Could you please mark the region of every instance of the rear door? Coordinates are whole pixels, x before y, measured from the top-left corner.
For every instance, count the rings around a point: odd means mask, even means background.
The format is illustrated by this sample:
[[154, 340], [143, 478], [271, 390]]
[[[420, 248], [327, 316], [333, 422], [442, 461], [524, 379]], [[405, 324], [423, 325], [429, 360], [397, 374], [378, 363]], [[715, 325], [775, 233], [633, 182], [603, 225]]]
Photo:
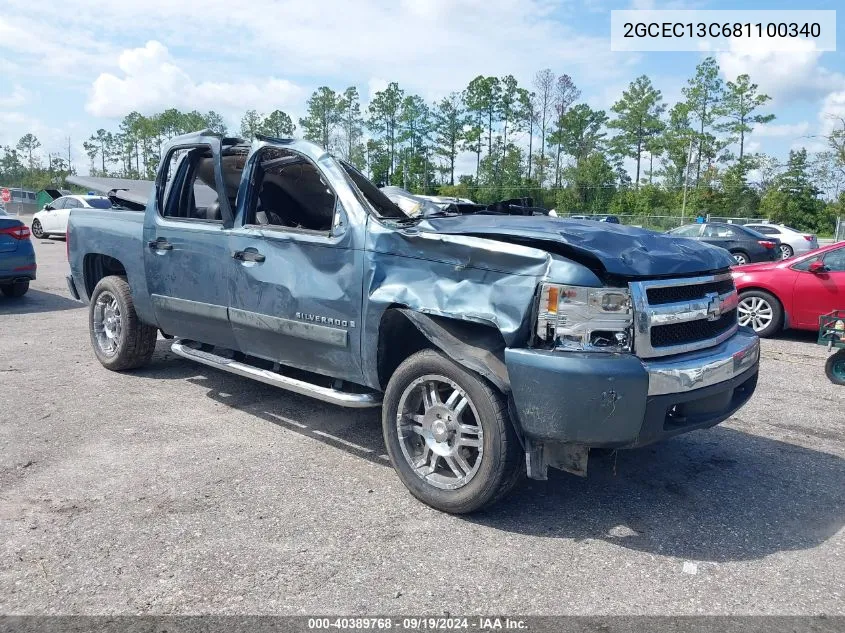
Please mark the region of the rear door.
[[[234, 349], [235, 342], [228, 319], [227, 309], [230, 262], [227, 245], [227, 225], [231, 226], [232, 216], [222, 176], [219, 138], [197, 136], [195, 142], [170, 148], [156, 182], [155, 195], [149, 202], [144, 229], [145, 264], [148, 288], [159, 327], [169, 335]], [[211, 186], [200, 178], [203, 173]]]
[[361, 249], [364, 221], [354, 226], [349, 222], [335, 186], [347, 186], [339, 165], [325, 153], [318, 158], [285, 146], [264, 145], [250, 155], [239, 197], [238, 221], [229, 238], [230, 293], [229, 314], [239, 349], [251, 355], [294, 367], [356, 382], [361, 382], [360, 352], [363, 254]]
[[737, 246], [737, 233], [730, 228], [718, 225], [708, 225], [704, 225], [704, 230], [702, 234], [702, 240], [706, 243], [721, 247], [728, 251]]
[[822, 256], [822, 260], [827, 270], [823, 272], [811, 272], [806, 268], [818, 258], [810, 258], [792, 268], [799, 272], [794, 289], [794, 298], [796, 326], [814, 329], [818, 327], [818, 317], [831, 311], [845, 309], [845, 246], [827, 252]]

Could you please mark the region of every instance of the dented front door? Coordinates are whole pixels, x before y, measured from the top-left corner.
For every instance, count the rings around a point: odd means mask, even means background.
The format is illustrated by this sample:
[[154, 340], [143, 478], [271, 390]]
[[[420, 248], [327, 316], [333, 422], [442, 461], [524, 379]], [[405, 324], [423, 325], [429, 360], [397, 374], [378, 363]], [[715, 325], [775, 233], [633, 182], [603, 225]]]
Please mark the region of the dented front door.
[[[243, 184], [239, 200], [238, 221], [229, 236], [230, 266], [229, 317], [240, 351], [285, 365], [355, 382], [361, 382], [360, 353], [363, 255], [354, 247], [356, 236], [348, 227], [341, 202], [337, 200], [335, 211], [337, 220], [326, 233], [257, 223], [255, 216], [255, 201]], [[251, 170], [255, 159], [254, 154], [247, 165]], [[245, 169], [245, 180], [250, 177]]]

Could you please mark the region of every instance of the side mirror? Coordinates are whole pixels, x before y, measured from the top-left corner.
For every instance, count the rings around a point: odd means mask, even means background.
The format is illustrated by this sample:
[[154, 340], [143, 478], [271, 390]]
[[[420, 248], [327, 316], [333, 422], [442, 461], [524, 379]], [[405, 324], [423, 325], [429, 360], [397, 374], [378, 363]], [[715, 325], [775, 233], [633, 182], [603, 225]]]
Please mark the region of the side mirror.
[[829, 269], [825, 266], [823, 262], [818, 260], [810, 264], [808, 268], [808, 271], [815, 274], [819, 274], [823, 273], [828, 272]]
[[49, 211], [53, 210], [53, 206], [49, 204], [45, 204], [42, 210]]

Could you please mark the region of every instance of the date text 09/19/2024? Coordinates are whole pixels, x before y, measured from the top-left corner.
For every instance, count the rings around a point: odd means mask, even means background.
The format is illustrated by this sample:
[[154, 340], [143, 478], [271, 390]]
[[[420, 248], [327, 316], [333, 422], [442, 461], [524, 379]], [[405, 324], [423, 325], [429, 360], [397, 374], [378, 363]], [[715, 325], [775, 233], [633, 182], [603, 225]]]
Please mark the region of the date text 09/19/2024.
[[425, 616], [415, 617], [345, 617], [323, 618], [308, 618], [307, 629], [317, 631], [340, 630], [389, 630], [393, 629], [411, 631], [447, 630], [454, 631], [471, 631], [526, 630], [527, 624], [523, 619], [515, 618], [490, 616], [464, 617], [431, 617]]

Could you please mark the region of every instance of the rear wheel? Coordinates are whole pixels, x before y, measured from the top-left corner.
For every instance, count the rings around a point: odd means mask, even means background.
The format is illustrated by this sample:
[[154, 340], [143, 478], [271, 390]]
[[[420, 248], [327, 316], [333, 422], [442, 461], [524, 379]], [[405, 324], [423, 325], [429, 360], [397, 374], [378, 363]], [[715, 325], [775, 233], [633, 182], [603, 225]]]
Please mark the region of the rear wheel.
[[142, 323], [136, 314], [129, 285], [123, 277], [109, 276], [101, 279], [93, 291], [89, 307], [89, 329], [94, 352], [101, 364], [107, 368], [116, 371], [138, 368], [148, 363], [155, 349], [157, 329]]
[[402, 482], [416, 498], [439, 510], [452, 513], [469, 513], [495, 502], [510, 490], [518, 479], [523, 467], [523, 454], [509, 417], [505, 398], [481, 378], [434, 350], [423, 350], [406, 359], [391, 377], [385, 395], [383, 410], [383, 434], [390, 459]]
[[782, 259], [787, 259], [793, 256], [794, 254], [793, 248], [787, 244], [781, 244], [779, 248]]
[[739, 251], [737, 252], [733, 252], [732, 255], [734, 259], [736, 265], [745, 265], [749, 263], [750, 259], [748, 255], [743, 252]]
[[0, 286], [0, 290], [6, 297], [19, 298], [26, 294], [29, 288], [29, 279], [24, 281], [16, 282]]
[[38, 239], [43, 239], [47, 237], [47, 234], [43, 231], [43, 227], [38, 219], [35, 219], [32, 224], [31, 231], [34, 237]]
[[835, 384], [840, 385], [845, 385], [845, 349], [842, 349], [837, 352], [828, 358], [825, 367], [826, 376]]
[[738, 306], [738, 320], [740, 325], [750, 327], [761, 337], [769, 337], [780, 331], [783, 321], [783, 310], [779, 301], [772, 295], [764, 291], [753, 290], [741, 293]]

